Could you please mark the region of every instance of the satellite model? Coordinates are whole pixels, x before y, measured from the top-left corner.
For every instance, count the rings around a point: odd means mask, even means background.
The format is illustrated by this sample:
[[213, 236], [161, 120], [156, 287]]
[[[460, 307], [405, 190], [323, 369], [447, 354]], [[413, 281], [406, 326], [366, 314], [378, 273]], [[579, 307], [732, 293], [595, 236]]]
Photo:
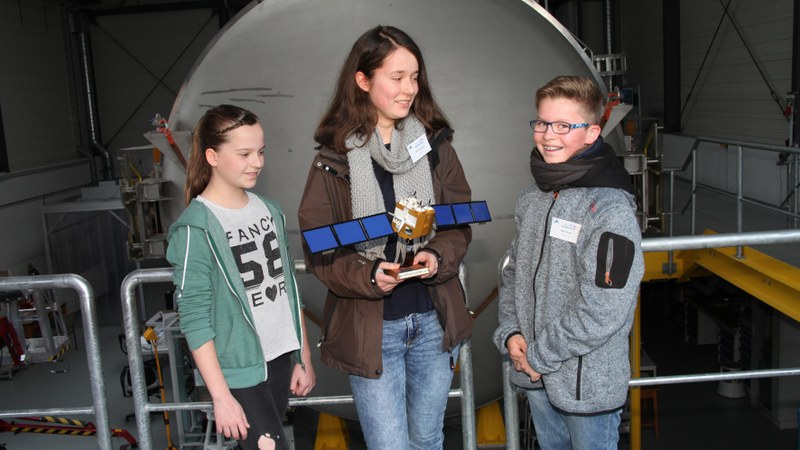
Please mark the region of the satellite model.
[[[492, 221], [486, 201], [482, 201], [426, 206], [413, 197], [397, 201], [393, 214], [386, 212], [302, 231], [303, 238], [312, 253], [329, 252], [339, 248], [395, 234], [401, 239], [408, 241], [429, 235], [433, 230]], [[420, 265], [405, 266], [389, 274], [398, 279], [403, 279], [426, 274], [428, 269]]]

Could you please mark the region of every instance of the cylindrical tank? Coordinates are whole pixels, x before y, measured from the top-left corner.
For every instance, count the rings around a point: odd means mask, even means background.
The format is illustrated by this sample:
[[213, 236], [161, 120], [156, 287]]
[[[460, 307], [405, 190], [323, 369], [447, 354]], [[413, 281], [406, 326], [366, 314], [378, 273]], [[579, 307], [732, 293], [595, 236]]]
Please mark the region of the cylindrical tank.
[[[330, 98], [341, 66], [354, 41], [366, 30], [379, 24], [396, 26], [409, 33], [423, 50], [434, 95], [455, 128], [454, 144], [469, 181], [475, 200], [487, 200], [494, 221], [473, 227], [474, 237], [465, 261], [468, 271], [469, 306], [475, 311], [497, 286], [497, 265], [514, 234], [513, 211], [520, 190], [532, 182], [528, 161], [533, 144], [529, 121], [536, 117], [534, 95], [537, 88], [555, 76], [563, 74], [590, 76], [604, 86], [578, 42], [548, 13], [532, 0], [272, 0], [251, 4], [215, 36], [188, 76], [168, 118], [175, 132], [190, 130], [207, 108], [226, 102], [253, 110], [262, 120], [266, 143], [265, 167], [255, 191], [278, 200], [286, 212], [292, 256], [303, 259], [296, 213], [314, 151], [313, 132]], [[478, 407], [502, 396], [501, 360], [490, 339], [497, 322], [496, 300], [479, 314], [472, 339], [475, 396]], [[346, 375], [323, 366], [315, 354], [318, 381], [313, 395], [340, 395], [350, 393]], [[168, 219], [174, 220], [183, 209], [182, 190], [185, 176], [174, 155], [165, 154], [165, 176], [175, 183], [170, 189], [175, 199], [168, 209]], [[326, 290], [311, 274], [298, 276], [305, 305], [320, 318]], [[354, 409], [346, 405], [318, 408], [336, 414], [354, 418]], [[319, 337], [320, 328], [309, 323], [309, 336], [313, 345]], [[606, 140], [621, 149], [621, 138], [615, 133]], [[188, 159], [190, 149], [181, 149]]]

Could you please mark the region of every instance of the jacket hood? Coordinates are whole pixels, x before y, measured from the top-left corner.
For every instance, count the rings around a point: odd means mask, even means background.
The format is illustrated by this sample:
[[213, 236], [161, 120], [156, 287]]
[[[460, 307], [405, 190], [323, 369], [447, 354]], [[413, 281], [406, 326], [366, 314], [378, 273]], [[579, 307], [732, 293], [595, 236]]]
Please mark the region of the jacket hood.
[[192, 199], [190, 203], [175, 222], [170, 226], [168, 238], [177, 227], [188, 225], [200, 228], [204, 230], [209, 230], [210, 223], [209, 218], [209, 214], [213, 214], [201, 202], [196, 199]]

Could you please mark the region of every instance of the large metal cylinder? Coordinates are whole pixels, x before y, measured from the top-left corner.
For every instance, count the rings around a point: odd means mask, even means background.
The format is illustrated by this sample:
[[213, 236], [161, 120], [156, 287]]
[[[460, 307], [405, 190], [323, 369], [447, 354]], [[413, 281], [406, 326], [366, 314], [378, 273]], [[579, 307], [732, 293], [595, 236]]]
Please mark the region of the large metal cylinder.
[[[494, 221], [473, 227], [475, 236], [465, 260], [468, 271], [471, 309], [477, 308], [496, 286], [497, 265], [514, 234], [513, 211], [520, 190], [532, 182], [527, 160], [533, 145], [529, 121], [535, 117], [534, 90], [558, 74], [588, 75], [604, 86], [578, 42], [551, 16], [533, 1], [511, 0], [271, 0], [252, 4], [221, 30], [196, 63], [180, 91], [169, 120], [176, 132], [191, 130], [200, 116], [211, 106], [229, 102], [252, 110], [262, 119], [266, 142], [266, 165], [255, 191], [279, 200], [286, 213], [293, 257], [303, 258], [296, 213], [314, 151], [313, 131], [332, 94], [338, 72], [355, 39], [368, 29], [379, 24], [398, 26], [412, 36], [421, 48], [425, 58], [433, 93], [452, 123], [455, 133], [453, 141], [476, 200], [487, 200]], [[473, 341], [476, 405], [484, 405], [502, 396], [500, 356], [489, 339], [497, 323], [496, 301], [478, 316]], [[318, 381], [314, 395], [336, 395], [350, 393], [346, 375], [323, 366], [315, 354]], [[182, 192], [184, 173], [173, 154], [165, 157], [165, 176], [174, 182], [168, 216], [174, 220], [183, 209]], [[299, 276], [304, 303], [317, 316], [321, 316], [325, 290], [311, 274]], [[355, 416], [351, 406], [320, 408], [338, 415]], [[319, 327], [308, 325], [312, 344], [319, 338]], [[614, 133], [607, 140], [620, 149], [621, 138]], [[182, 149], [188, 159], [189, 148]]]

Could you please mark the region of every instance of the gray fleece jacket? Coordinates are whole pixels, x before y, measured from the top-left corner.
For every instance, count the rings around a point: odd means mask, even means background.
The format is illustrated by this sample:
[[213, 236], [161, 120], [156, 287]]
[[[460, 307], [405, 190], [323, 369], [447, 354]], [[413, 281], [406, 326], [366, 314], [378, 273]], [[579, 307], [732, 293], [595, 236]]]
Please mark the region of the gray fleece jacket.
[[517, 233], [509, 251], [510, 262], [503, 272], [499, 300], [499, 325], [492, 338], [501, 353], [507, 354], [506, 341], [512, 335], [521, 334], [527, 342], [527, 358], [532, 368], [544, 376], [535, 385], [526, 374], [512, 370], [511, 381], [522, 388], [545, 388], [551, 404], [566, 413], [591, 414], [615, 410], [625, 404], [630, 373], [628, 335], [632, 324], [639, 286], [644, 270], [640, 231], [635, 215], [636, 206], [634, 196], [622, 189], [603, 187], [574, 187], [546, 193], [534, 184], [522, 192], [515, 211]]

